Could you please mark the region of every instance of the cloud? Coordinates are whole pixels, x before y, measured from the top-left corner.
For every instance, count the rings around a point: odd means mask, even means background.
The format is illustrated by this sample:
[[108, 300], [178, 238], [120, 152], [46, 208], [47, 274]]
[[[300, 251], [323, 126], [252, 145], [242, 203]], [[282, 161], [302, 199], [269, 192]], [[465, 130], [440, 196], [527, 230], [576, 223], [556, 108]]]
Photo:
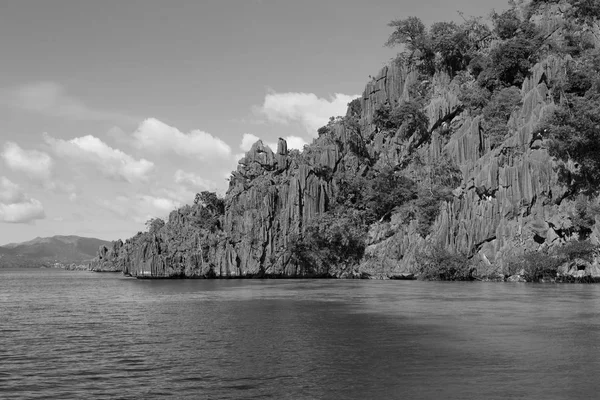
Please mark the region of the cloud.
[[56, 139], [44, 134], [45, 140], [59, 156], [69, 158], [83, 163], [87, 163], [92, 165], [101, 173], [110, 178], [125, 180], [129, 182], [140, 181], [146, 181], [150, 172], [154, 167], [153, 163], [145, 159], [141, 159], [137, 160], [120, 150], [112, 148], [94, 136], [89, 135], [68, 140]]
[[253, 144], [259, 140], [260, 140], [260, 138], [252, 134], [248, 133], [244, 133], [240, 144], [240, 149], [244, 151], [249, 151]]
[[4, 146], [1, 156], [8, 167], [13, 170], [23, 172], [31, 178], [43, 180], [49, 179], [53, 165], [53, 160], [49, 155], [43, 152], [35, 150], [24, 150], [20, 146], [13, 142], [7, 142]]
[[166, 218], [174, 210], [182, 206], [184, 204], [176, 200], [160, 196], [144, 195], [137, 195], [132, 197], [118, 196], [113, 201], [103, 200], [96, 201], [98, 205], [118, 216], [122, 218], [131, 220], [137, 223], [144, 223], [152, 218]]
[[[254, 143], [261, 139], [257, 136], [249, 133], [245, 133], [242, 138], [239, 148], [245, 152], [249, 151]], [[288, 136], [284, 138], [286, 140], [288, 149], [297, 149], [302, 150], [305, 145], [308, 144], [303, 138], [296, 136]], [[263, 143], [271, 148], [274, 152], [277, 151], [277, 142], [262, 141]], [[235, 157], [239, 159], [244, 156], [244, 154], [240, 154]]]
[[326, 124], [331, 116], [345, 115], [348, 103], [360, 95], [354, 95], [336, 94], [329, 99], [321, 98], [312, 93], [300, 93], [290, 92], [288, 93], [268, 93], [265, 97], [263, 105], [259, 108], [259, 112], [267, 117], [269, 121], [280, 123], [298, 122], [302, 124], [309, 134], [316, 137], [318, 128]]
[[214, 182], [210, 181], [192, 173], [186, 172], [180, 169], [175, 172], [174, 177], [175, 183], [186, 186], [191, 189], [198, 190], [214, 190], [216, 186]]
[[302, 150], [304, 146], [308, 144], [303, 138], [296, 136], [288, 136], [284, 138], [286, 139], [288, 149], [297, 149]]
[[148, 150], [157, 153], [164, 153], [169, 152], [188, 157], [197, 157], [203, 159], [209, 159], [231, 157], [231, 148], [224, 142], [220, 139], [200, 130], [194, 130], [186, 134], [174, 127], [168, 125], [154, 118], [149, 118], [142, 122], [133, 134], [134, 142], [134, 146], [140, 149]]
[[36, 220], [45, 218], [45, 213], [42, 205], [38, 200], [28, 197], [23, 191], [20, 186], [16, 184], [4, 177], [0, 177], [0, 221], [10, 223], [28, 223]]
[[68, 94], [65, 88], [58, 83], [50, 81], [42, 81], [23, 85], [18, 87], [2, 91], [1, 96], [3, 101], [15, 107], [48, 116], [76, 120], [109, 121], [117, 121], [127, 123], [133, 123], [136, 121], [131, 117], [116, 112], [94, 109], [87, 106], [80, 100]]

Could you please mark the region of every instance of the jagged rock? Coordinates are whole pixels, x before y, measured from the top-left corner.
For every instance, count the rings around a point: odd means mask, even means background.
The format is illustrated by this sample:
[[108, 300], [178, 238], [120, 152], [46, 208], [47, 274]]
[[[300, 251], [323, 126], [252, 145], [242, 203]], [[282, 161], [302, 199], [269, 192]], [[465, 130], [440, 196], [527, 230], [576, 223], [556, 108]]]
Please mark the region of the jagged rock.
[[[417, 252], [433, 242], [451, 252], [463, 254], [476, 261], [477, 276], [483, 279], [503, 280], [507, 261], [513, 255], [542, 248], [551, 249], [563, 243], [572, 235], [574, 202], [564, 199], [568, 189], [558, 181], [558, 162], [550, 156], [543, 138], [536, 130], [542, 120], [556, 108], [550, 82], [561, 79], [571, 58], [549, 54], [534, 65], [521, 87], [521, 107], [513, 112], [508, 122], [509, 134], [500, 145], [492, 149], [482, 123], [482, 116], [475, 116], [462, 108], [458, 86], [444, 73], [438, 73], [426, 84], [431, 85], [433, 95], [424, 110], [429, 119], [427, 138], [416, 138], [403, 132], [404, 127], [388, 131], [379, 130], [373, 123], [374, 112], [385, 105], [395, 106], [410, 98], [409, 88], [420, 81], [418, 71], [395, 62], [383, 68], [366, 86], [360, 99], [361, 113], [357, 129], [338, 121], [329, 125], [326, 134], [319, 137], [302, 152], [288, 151], [285, 140], [279, 139], [276, 153], [259, 141], [254, 144], [233, 172], [225, 199], [225, 208], [216, 231], [199, 227], [197, 219], [201, 210], [195, 206], [174, 211], [169, 217], [167, 227], [156, 234], [145, 233], [123, 242], [115, 242], [112, 248], [101, 248], [91, 268], [113, 268], [138, 277], [336, 276], [346, 278], [414, 277]], [[316, 217], [328, 211], [339, 190], [333, 178], [342, 174], [365, 176], [369, 170], [402, 164], [415, 156], [430, 166], [447, 157], [460, 169], [461, 180], [448, 199], [439, 205], [439, 213], [429, 232], [423, 233], [414, 219], [409, 221], [396, 210], [387, 221], [379, 221], [369, 226], [365, 255], [358, 265], [307, 271], [293, 259], [290, 250], [295, 240]], [[559, 4], [545, 4], [531, 20], [560, 40], [561, 28], [566, 26]], [[560, 269], [562, 275], [600, 277], [599, 265], [576, 260]], [[364, 162], [352, 150], [362, 146], [374, 164]], [[600, 226], [595, 224], [589, 239], [600, 243]], [[511, 282], [524, 282], [523, 274], [515, 274], [506, 279]], [[595, 24], [589, 32], [600, 32]]]
[[505, 280], [508, 282], [527, 282], [525, 278], [521, 275], [511, 275]]

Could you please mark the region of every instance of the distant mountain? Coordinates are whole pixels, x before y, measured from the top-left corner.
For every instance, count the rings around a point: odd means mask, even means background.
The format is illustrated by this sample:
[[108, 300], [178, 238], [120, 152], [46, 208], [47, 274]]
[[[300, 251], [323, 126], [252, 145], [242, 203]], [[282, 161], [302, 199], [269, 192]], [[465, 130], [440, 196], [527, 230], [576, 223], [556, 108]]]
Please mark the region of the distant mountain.
[[98, 239], [75, 236], [54, 236], [45, 238], [38, 237], [32, 240], [21, 243], [11, 243], [0, 247], [0, 268], [5, 267], [37, 267], [51, 265], [56, 263], [65, 264], [74, 264], [86, 262], [94, 258], [100, 246], [103, 245], [109, 246], [111, 242]]

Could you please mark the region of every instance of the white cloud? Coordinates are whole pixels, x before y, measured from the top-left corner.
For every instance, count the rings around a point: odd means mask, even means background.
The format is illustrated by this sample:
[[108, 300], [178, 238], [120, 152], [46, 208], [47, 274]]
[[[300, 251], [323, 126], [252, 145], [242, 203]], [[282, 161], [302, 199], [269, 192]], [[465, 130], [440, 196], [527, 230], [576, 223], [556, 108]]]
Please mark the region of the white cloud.
[[131, 220], [137, 223], [144, 223], [152, 218], [167, 218], [170, 212], [182, 206], [184, 204], [176, 200], [160, 196], [144, 195], [138, 195], [130, 197], [118, 196], [112, 201], [104, 200], [99, 200], [97, 204], [113, 213], [119, 217]]
[[130, 117], [119, 113], [103, 110], [93, 109], [87, 106], [80, 100], [68, 94], [65, 88], [61, 85], [55, 82], [49, 81], [41, 81], [28, 84], [7, 90], [2, 91], [1, 96], [3, 101], [8, 103], [13, 106], [26, 110], [48, 116], [78, 120], [107, 121], [118, 121], [128, 123], [136, 122]]
[[205, 179], [200, 176], [179, 169], [175, 172], [174, 177], [175, 183], [180, 184], [192, 189], [199, 190], [214, 190], [216, 185], [212, 181]]
[[336, 94], [329, 99], [321, 98], [312, 93], [300, 93], [291, 92], [287, 93], [270, 93], [265, 96], [264, 102], [259, 111], [266, 116], [269, 121], [281, 123], [298, 122], [303, 125], [310, 135], [316, 137], [318, 128], [326, 124], [331, 116], [346, 115], [347, 104], [360, 95], [354, 95]]
[[302, 138], [297, 136], [288, 136], [284, 138], [286, 139], [288, 149], [297, 149], [302, 150], [305, 145], [309, 143]]
[[53, 164], [52, 158], [47, 154], [43, 152], [35, 150], [23, 150], [20, 146], [13, 142], [7, 142], [4, 146], [1, 156], [8, 167], [13, 170], [23, 172], [33, 179], [47, 179], [50, 177]]
[[249, 151], [253, 144], [259, 140], [260, 140], [260, 138], [252, 134], [248, 133], [244, 133], [241, 140], [240, 149], [244, 151]]
[[28, 223], [36, 220], [45, 218], [45, 213], [42, 204], [38, 200], [28, 197], [19, 186], [8, 179], [4, 177], [0, 177], [0, 221], [11, 223]]
[[213, 159], [227, 157], [231, 157], [231, 148], [224, 142], [220, 139], [200, 130], [194, 130], [186, 134], [174, 127], [168, 125], [154, 118], [149, 118], [142, 122], [133, 134], [134, 144], [137, 148], [152, 151], [156, 153], [162, 153], [171, 152], [181, 156], [205, 158]]
[[89, 135], [68, 140], [56, 139], [46, 134], [44, 136], [47, 143], [51, 145], [53, 149], [59, 156], [73, 159], [85, 163], [91, 164], [101, 173], [110, 178], [123, 179], [130, 182], [147, 180], [147, 176], [154, 167], [153, 163], [145, 159], [136, 160], [131, 155], [127, 154], [120, 150], [112, 148], [94, 136]]
[[[239, 148], [245, 152], [249, 151], [254, 143], [261, 139], [257, 136], [249, 133], [245, 133], [242, 138]], [[303, 138], [296, 136], [288, 136], [284, 138], [286, 140], [288, 149], [297, 149], [302, 150], [305, 144], [309, 144]], [[271, 148], [275, 153], [277, 150], [277, 142], [263, 141], [263, 143]], [[245, 154], [237, 154], [236, 159], [241, 159]]]

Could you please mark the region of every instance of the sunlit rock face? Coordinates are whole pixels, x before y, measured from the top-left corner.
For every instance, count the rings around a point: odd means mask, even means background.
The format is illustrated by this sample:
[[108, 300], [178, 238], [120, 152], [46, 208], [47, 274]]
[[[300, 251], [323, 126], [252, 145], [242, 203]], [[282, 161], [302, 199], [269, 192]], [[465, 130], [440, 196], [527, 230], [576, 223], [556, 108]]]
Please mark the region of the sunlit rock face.
[[[395, 63], [386, 66], [368, 82], [360, 99], [360, 111], [356, 128], [337, 121], [302, 151], [288, 150], [286, 141], [280, 138], [275, 152], [258, 140], [232, 173], [223, 212], [217, 225], [210, 229], [198, 222], [201, 205], [188, 206], [172, 212], [164, 228], [154, 233], [142, 233], [124, 242], [116, 241], [110, 249], [102, 248], [91, 268], [106, 270], [117, 269], [136, 277], [296, 277], [319, 276], [389, 278], [414, 276], [417, 252], [434, 245], [468, 256], [474, 262], [478, 276], [495, 276], [505, 272], [507, 260], [516, 254], [562, 245], [570, 238], [575, 202], [564, 198], [567, 190], [558, 180], [557, 161], [548, 154], [547, 143], [535, 130], [555, 106], [555, 95], [547, 84], [563, 75], [568, 58], [549, 54], [533, 66], [521, 87], [521, 107], [512, 113], [508, 122], [509, 134], [495, 148], [489, 143], [481, 116], [471, 114], [460, 101], [461, 89], [446, 73], [437, 72], [428, 82], [421, 82], [415, 69]], [[335, 177], [345, 175], [364, 175], [368, 169], [406, 165], [416, 156], [426, 165], [434, 165], [443, 158], [451, 160], [460, 170], [460, 183], [452, 190], [453, 198], [439, 204], [439, 213], [427, 235], [419, 234], [417, 222], [394, 212], [388, 220], [374, 222], [368, 229], [365, 255], [358, 264], [308, 270], [294, 259], [289, 247], [316, 217], [330, 210], [339, 192]], [[383, 131], [374, 124], [375, 111], [385, 105], [395, 106], [411, 99], [410, 87], [420, 83], [431, 85], [433, 95], [424, 108], [428, 121], [427, 134], [416, 136], [399, 129], [395, 132]], [[565, 26], [559, 6], [551, 3], [531, 18], [533, 22], [559, 37]], [[363, 145], [373, 163], [367, 163], [350, 150], [358, 144]], [[588, 238], [594, 243], [599, 243], [600, 233], [597, 223]], [[584, 271], [598, 272], [598, 263], [585, 265]], [[575, 273], [577, 267], [569, 264], [562, 273]], [[596, 26], [590, 28], [591, 34], [599, 30]], [[413, 176], [421, 176], [416, 167]]]

